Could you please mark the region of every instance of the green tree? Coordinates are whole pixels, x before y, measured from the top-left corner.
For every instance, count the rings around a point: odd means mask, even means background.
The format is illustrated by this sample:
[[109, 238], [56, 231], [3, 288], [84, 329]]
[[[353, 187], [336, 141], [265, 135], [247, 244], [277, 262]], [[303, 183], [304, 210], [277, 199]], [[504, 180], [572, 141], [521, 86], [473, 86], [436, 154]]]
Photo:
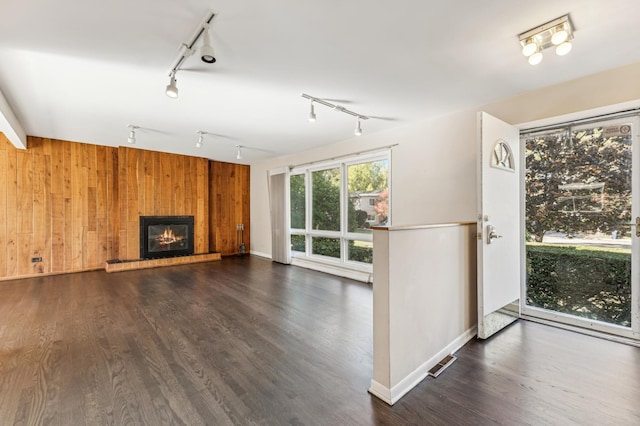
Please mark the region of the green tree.
[[[620, 223], [629, 222], [631, 218], [631, 137], [627, 135], [616, 135], [605, 138], [603, 126], [572, 132], [565, 130], [539, 136], [533, 136], [526, 140], [526, 222], [527, 232], [533, 240], [541, 242], [545, 232], [550, 231], [564, 232], [570, 235], [580, 232], [594, 231], [607, 232], [618, 231], [620, 235], [627, 230], [620, 227]], [[604, 184], [604, 195], [600, 197], [599, 192], [594, 190], [563, 190], [562, 186], [568, 184]], [[572, 208], [577, 196], [584, 197], [577, 200], [579, 208]]]
[[313, 229], [320, 230], [340, 231], [340, 168], [322, 170], [312, 172], [312, 225]]
[[306, 211], [305, 204], [305, 175], [302, 174], [290, 176], [290, 207], [291, 227], [297, 229], [305, 229], [305, 215]]
[[388, 176], [388, 161], [384, 160], [357, 164], [349, 166], [348, 171], [348, 189], [350, 194], [358, 192], [369, 192], [381, 190], [387, 188]]

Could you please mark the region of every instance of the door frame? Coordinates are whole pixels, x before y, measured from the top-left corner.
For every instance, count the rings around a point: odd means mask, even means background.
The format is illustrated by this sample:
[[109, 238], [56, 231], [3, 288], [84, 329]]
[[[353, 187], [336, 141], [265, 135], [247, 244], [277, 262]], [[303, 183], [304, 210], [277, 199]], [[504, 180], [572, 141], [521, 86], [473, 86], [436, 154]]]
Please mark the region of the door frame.
[[[640, 346], [640, 237], [632, 237], [632, 281], [632, 292], [631, 309], [632, 323], [630, 328], [553, 311], [526, 305], [526, 242], [524, 237], [520, 246], [521, 266], [521, 288], [520, 309], [522, 318], [576, 331]], [[634, 133], [635, 139], [632, 146], [632, 164], [640, 164], [640, 100], [586, 111], [518, 125], [521, 131], [566, 123], [576, 122], [576, 126], [580, 125], [580, 121], [594, 120], [594, 122], [620, 119], [634, 115], [635, 124]], [[640, 171], [640, 167], [632, 167], [632, 211], [633, 217], [640, 216]], [[523, 172], [520, 177], [520, 228], [523, 236], [526, 228], [526, 197], [525, 176]], [[525, 170], [526, 163], [525, 158], [526, 153], [524, 141], [520, 139], [520, 154], [519, 163], [521, 170]]]

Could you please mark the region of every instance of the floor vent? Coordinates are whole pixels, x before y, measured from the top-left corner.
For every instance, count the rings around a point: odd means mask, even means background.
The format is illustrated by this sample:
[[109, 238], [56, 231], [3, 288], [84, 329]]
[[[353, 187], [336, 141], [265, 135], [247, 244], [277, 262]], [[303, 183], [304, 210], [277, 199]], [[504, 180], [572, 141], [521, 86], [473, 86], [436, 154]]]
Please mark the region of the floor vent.
[[436, 378], [458, 358], [452, 355], [448, 355], [444, 358], [437, 364], [432, 368], [428, 371], [429, 376]]

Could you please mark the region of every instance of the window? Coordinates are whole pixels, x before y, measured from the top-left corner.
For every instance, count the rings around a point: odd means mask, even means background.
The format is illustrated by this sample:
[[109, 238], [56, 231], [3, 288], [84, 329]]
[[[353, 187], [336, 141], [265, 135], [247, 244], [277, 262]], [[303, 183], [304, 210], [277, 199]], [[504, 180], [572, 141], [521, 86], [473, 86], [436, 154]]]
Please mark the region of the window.
[[306, 214], [305, 197], [306, 190], [305, 185], [305, 175], [294, 175], [290, 177], [290, 206], [291, 228], [298, 229], [305, 229]]
[[337, 163], [293, 169], [290, 175], [290, 190], [291, 248], [293, 257], [303, 257], [321, 261], [338, 262], [360, 268], [371, 268], [373, 253], [373, 242], [371, 226], [389, 224], [389, 164], [387, 153], [364, 157], [360, 156]]

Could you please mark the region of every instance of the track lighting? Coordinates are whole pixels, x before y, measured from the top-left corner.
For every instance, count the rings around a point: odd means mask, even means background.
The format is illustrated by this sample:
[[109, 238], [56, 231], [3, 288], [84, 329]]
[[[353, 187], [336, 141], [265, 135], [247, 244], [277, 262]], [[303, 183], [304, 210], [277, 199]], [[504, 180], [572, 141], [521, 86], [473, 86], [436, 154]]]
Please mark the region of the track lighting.
[[357, 123], [354, 133], [359, 136], [363, 133], [361, 128], [360, 121], [369, 119], [369, 117], [357, 113], [347, 109], [340, 105], [334, 104], [325, 100], [303, 93], [302, 92], [301, 97], [311, 100], [309, 118], [310, 123], [316, 121], [316, 115], [314, 109], [314, 102], [328, 107], [336, 111], [351, 115], [357, 118]]
[[173, 72], [170, 76], [170, 81], [165, 90], [166, 95], [171, 98], [174, 99], [178, 98], [178, 94], [177, 81], [175, 77], [175, 72]]
[[236, 159], [239, 160], [241, 160], [242, 159], [242, 155], [241, 150], [242, 146], [238, 145], [236, 145], [237, 151]]
[[203, 39], [199, 52], [202, 61], [206, 63], [212, 63], [216, 62], [214, 51], [210, 43], [210, 37], [209, 30], [210, 24], [215, 15], [216, 14], [210, 13], [201, 25], [196, 30], [190, 42], [181, 44], [179, 54], [177, 58], [174, 62], [169, 72], [170, 82], [166, 89], [165, 93], [172, 98], [178, 98], [178, 89], [177, 89], [175, 76], [177, 72], [183, 64], [186, 59], [193, 54], [195, 45], [202, 35]]
[[129, 135], [127, 140], [129, 144], [134, 144], [136, 143], [136, 139], [135, 130], [139, 128], [139, 126], [129, 125], [128, 126], [129, 130]]
[[214, 50], [210, 44], [209, 23], [204, 24], [203, 37], [203, 43], [200, 49], [201, 60], [206, 63], [215, 63], [216, 61]]
[[203, 134], [206, 132], [198, 131], [197, 134], [199, 135], [197, 140], [196, 145], [197, 148], [201, 148], [203, 144], [203, 139], [204, 141]]
[[311, 100], [310, 107], [310, 111], [309, 116], [308, 118], [309, 122], [315, 122], [316, 120], [316, 115], [314, 109], [313, 100]]
[[572, 46], [570, 41], [573, 39], [573, 29], [568, 15], [565, 15], [523, 33], [518, 36], [522, 47], [522, 54], [528, 58], [528, 62], [532, 65], [537, 65], [542, 61], [543, 57], [542, 50], [555, 46], [556, 55], [563, 56], [570, 52]]

